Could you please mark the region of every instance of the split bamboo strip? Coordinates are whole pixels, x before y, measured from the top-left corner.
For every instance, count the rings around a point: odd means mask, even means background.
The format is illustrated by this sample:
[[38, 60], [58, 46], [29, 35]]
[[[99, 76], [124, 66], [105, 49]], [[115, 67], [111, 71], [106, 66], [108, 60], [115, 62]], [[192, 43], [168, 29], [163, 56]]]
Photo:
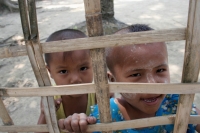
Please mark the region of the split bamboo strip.
[[[121, 83], [109, 83], [109, 88], [111, 93], [139, 93], [158, 94], [187, 94], [200, 93], [200, 84], [179, 83], [169, 84], [157, 84], [159, 83], [153, 84], [143, 84], [135, 83], [137, 84], [131, 83], [125, 83], [127, 84]], [[41, 96], [45, 96], [64, 95], [83, 94], [91, 93], [95, 93], [95, 89], [94, 91], [95, 86], [92, 82], [87, 84], [68, 85], [60, 86], [41, 87], [33, 88], [0, 88], [0, 96], [5, 97], [26, 97]]]
[[[107, 123], [102, 123], [91, 125], [89, 125], [87, 130], [88, 132], [99, 131], [104, 130], [102, 131], [118, 130], [130, 128], [144, 127], [148, 127], [158, 125], [162, 125], [173, 124], [176, 116], [174, 115], [167, 115], [169, 116], [164, 116], [148, 118], [134, 120], [117, 122]], [[24, 126], [19, 125], [15, 126], [0, 126], [0, 130], [1, 132], [5, 132], [10, 131], [10, 132], [14, 131], [23, 132], [48, 132], [48, 128], [47, 125], [32, 125]], [[200, 122], [200, 117], [199, 115], [197, 116], [190, 116], [189, 124], [199, 124]], [[62, 130], [66, 132], [68, 131], [64, 130]]]
[[[95, 88], [97, 103], [99, 106], [99, 111], [100, 119], [102, 123], [106, 123], [111, 122], [110, 108], [109, 97], [110, 97], [107, 75], [107, 71], [105, 61], [105, 49], [103, 48], [101, 49], [94, 49], [90, 50], [90, 55], [92, 59], [93, 71], [94, 78]], [[89, 38], [90, 37], [98, 36], [102, 36], [103, 34], [102, 20], [101, 11], [101, 7], [100, 0], [84, 0], [87, 28]]]
[[[182, 82], [185, 83], [192, 83], [197, 82], [198, 78], [199, 71], [200, 65], [200, 37], [199, 39], [200, 33], [200, 1], [198, 0], [190, 0], [189, 9], [188, 24], [186, 36], [186, 44], [185, 51], [184, 64], [182, 76]], [[192, 104], [194, 99], [194, 94], [182, 95], [184, 94], [180, 95], [178, 107], [177, 112], [177, 116], [175, 121], [174, 132], [175, 133], [181, 133], [186, 132], [188, 123], [189, 121], [189, 117], [191, 109]]]
[[36, 81], [38, 81], [38, 84], [42, 84], [43, 82], [42, 83], [42, 78], [40, 76], [39, 69], [36, 61], [35, 58], [31, 59], [30, 58], [30, 57], [34, 57], [34, 53], [32, 49], [31, 42], [29, 41], [31, 37], [29, 23], [27, 10], [27, 6], [25, 5], [27, 5], [26, 0], [18, 0], [20, 12], [22, 26], [25, 40], [27, 53], [29, 53], [29, 57], [31, 65], [35, 67], [32, 67], [36, 77], [36, 79], [40, 79]]
[[[43, 57], [39, 40], [39, 35], [38, 31], [37, 18], [36, 9], [35, 0], [28, 0], [29, 10], [30, 25], [31, 31], [31, 36], [32, 44], [35, 55], [36, 61], [37, 59], [38, 66], [40, 70], [40, 73], [45, 86], [51, 86], [51, 83], [47, 72], [45, 63]], [[59, 133], [60, 132], [58, 127], [56, 115], [55, 110], [54, 98], [52, 97], [47, 97], [48, 102], [46, 102], [46, 97], [42, 97], [43, 100], [41, 100], [45, 102], [42, 103], [44, 104], [48, 103], [48, 107], [46, 108], [45, 108], [50, 114], [51, 123], [48, 124], [52, 124], [53, 129], [55, 133]], [[47, 115], [46, 115], [46, 117], [50, 117]]]
[[[57, 41], [41, 43], [41, 45], [43, 53], [59, 52], [86, 49], [102, 48], [107, 47], [117, 46], [121, 46], [129, 44], [139, 44], [144, 43], [159, 42], [172, 41], [176, 41], [185, 40], [185, 28], [179, 28], [179, 29], [159, 30], [150, 31], [138, 32], [131, 33], [119, 35], [111, 35], [88, 38], [84, 38], [68, 40]], [[22, 45], [23, 46], [6, 47], [0, 48], [0, 59], [2, 58], [6, 58], [27, 55], [26, 48]]]
[[[18, 0], [20, 12], [21, 17], [22, 27], [24, 35], [27, 51], [29, 58], [30, 61], [39, 86], [43, 86], [45, 85], [43, 81], [42, 77], [40, 73], [39, 67], [37, 63], [33, 47], [31, 40], [32, 36], [31, 38], [30, 24], [29, 21], [30, 23], [28, 12], [28, 6], [27, 0]], [[49, 108], [47, 98], [45, 97], [43, 101], [45, 115], [46, 121], [48, 125], [49, 131], [50, 133], [54, 133], [53, 127], [52, 125], [51, 118], [49, 112]]]
[[[0, 98], [0, 118], [1, 118], [4, 125], [8, 127], [10, 127], [11, 125], [15, 125], [14, 124], [6, 109], [3, 102], [1, 98], [1, 95]], [[9, 132], [7, 131], [9, 133], [15, 133], [16, 131]]]

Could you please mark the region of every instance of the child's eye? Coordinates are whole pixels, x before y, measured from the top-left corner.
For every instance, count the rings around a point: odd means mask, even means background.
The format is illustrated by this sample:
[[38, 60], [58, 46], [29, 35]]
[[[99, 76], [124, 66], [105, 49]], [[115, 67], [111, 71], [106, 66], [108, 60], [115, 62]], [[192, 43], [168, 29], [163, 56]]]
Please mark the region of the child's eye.
[[158, 73], [163, 72], [167, 69], [158, 69], [156, 72]]
[[83, 71], [87, 70], [89, 68], [87, 67], [81, 67], [80, 70]]
[[67, 70], [60, 70], [59, 73], [62, 74], [66, 74], [67, 72]]
[[140, 73], [136, 73], [129, 76], [132, 77], [137, 77], [142, 75]]

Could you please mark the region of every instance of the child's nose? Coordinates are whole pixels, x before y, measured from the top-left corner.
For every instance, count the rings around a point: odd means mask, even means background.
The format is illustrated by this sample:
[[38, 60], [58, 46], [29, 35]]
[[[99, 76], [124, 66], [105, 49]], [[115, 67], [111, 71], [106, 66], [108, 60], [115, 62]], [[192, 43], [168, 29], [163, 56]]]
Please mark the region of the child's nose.
[[76, 74], [72, 74], [74, 75], [71, 75], [70, 82], [70, 84], [78, 84], [82, 83], [80, 76]]
[[146, 77], [147, 77], [147, 83], [156, 83], [156, 81], [153, 75], [148, 73]]

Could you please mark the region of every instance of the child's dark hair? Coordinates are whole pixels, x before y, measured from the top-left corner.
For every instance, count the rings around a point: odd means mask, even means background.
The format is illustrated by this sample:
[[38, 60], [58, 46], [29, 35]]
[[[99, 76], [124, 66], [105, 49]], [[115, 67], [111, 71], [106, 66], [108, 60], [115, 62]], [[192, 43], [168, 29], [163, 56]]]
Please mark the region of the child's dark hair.
[[[114, 33], [115, 34], [124, 34], [134, 32], [148, 31], [153, 30], [152, 28], [145, 24], [133, 24], [135, 25], [131, 25], [122, 29], [121, 29]], [[118, 62], [117, 55], [109, 55], [112, 54], [113, 47], [112, 49], [112, 47], [110, 48], [106, 48], [106, 62], [108, 69], [112, 72], [110, 73], [114, 73], [113, 69], [113, 65], [117, 63]]]
[[[46, 42], [54, 41], [63, 40], [73, 39], [78, 38], [82, 38], [87, 37], [84, 33], [78, 30], [70, 29], [62, 29], [64, 30], [60, 30], [53, 33], [47, 38]], [[46, 53], [45, 56], [45, 61], [47, 65], [48, 67], [51, 59], [51, 53]]]
[[115, 34], [121, 34], [126, 33], [137, 32], [146, 31], [155, 30], [153, 29], [147, 25], [145, 24], [133, 24], [135, 25], [131, 25], [122, 29], [121, 29], [114, 33]]

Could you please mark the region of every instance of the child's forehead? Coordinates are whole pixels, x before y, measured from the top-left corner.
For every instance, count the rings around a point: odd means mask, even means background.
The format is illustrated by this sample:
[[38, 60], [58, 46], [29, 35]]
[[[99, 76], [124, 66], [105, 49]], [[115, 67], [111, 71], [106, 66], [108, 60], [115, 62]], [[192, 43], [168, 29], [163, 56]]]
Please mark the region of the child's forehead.
[[79, 50], [75, 51], [70, 51], [64, 52], [52, 53], [51, 56], [52, 60], [62, 60], [64, 61], [69, 59], [72, 60], [82, 60], [87, 58], [88, 60], [89, 58], [89, 51], [87, 50]]
[[154, 43], [150, 44], [141, 44], [126, 46], [119, 47], [114, 49], [113, 54], [114, 60], [119, 60], [117, 61], [113, 61], [116, 62], [119, 66], [129, 63], [133, 64], [138, 65], [142, 62], [143, 66], [145, 64], [149, 64], [148, 61], [155, 62], [160, 61], [167, 62], [168, 58], [166, 46], [164, 43]]
[[145, 55], [145, 52], [154, 52], [152, 53], [164, 52], [166, 51], [167, 53], [167, 51], [165, 43], [164, 43], [160, 42], [162, 43], [156, 43], [140, 44], [132, 45], [122, 46], [114, 48], [114, 53], [121, 53], [123, 55], [131, 54], [132, 55], [140, 53], [140, 54], [144, 53]]

